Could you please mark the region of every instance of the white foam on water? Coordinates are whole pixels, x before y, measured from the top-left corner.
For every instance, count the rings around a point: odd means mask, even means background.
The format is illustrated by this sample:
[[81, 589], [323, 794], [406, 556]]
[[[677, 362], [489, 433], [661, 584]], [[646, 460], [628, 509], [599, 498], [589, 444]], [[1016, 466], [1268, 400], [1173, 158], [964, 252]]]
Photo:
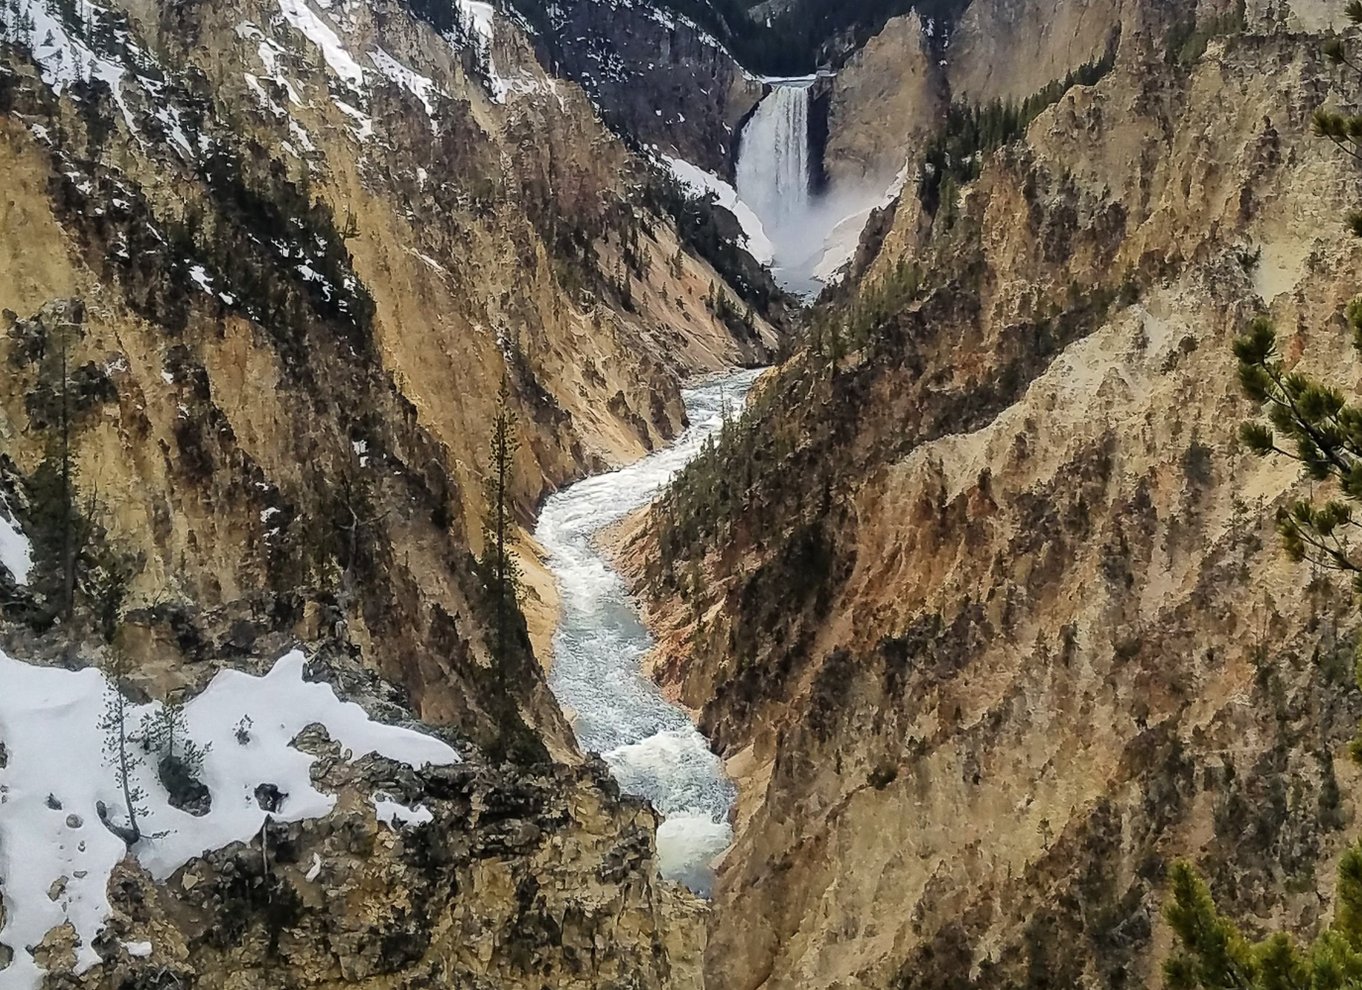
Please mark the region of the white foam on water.
[[554, 640], [554, 664], [549, 683], [563, 706], [575, 713], [574, 728], [582, 747], [601, 754], [626, 792], [646, 797], [666, 819], [658, 833], [658, 855], [663, 875], [707, 895], [712, 881], [712, 861], [732, 841], [730, 814], [736, 791], [707, 743], [684, 712], [668, 703], [641, 671], [641, 659], [654, 642], [640, 621], [623, 581], [592, 545], [595, 534], [653, 500], [676, 472], [698, 454], [705, 439], [721, 428], [725, 411], [736, 414], [760, 371], [749, 370], [718, 377], [682, 393], [691, 425], [675, 444], [619, 471], [588, 478], [552, 496], [544, 506], [535, 535], [547, 552], [560, 592], [561, 618]]
[[713, 863], [732, 843], [732, 826], [726, 822], [719, 822], [708, 814], [683, 812], [669, 816], [658, 828], [656, 840], [659, 860], [663, 865], [663, 876], [681, 883], [700, 894], [708, 896], [713, 882]]

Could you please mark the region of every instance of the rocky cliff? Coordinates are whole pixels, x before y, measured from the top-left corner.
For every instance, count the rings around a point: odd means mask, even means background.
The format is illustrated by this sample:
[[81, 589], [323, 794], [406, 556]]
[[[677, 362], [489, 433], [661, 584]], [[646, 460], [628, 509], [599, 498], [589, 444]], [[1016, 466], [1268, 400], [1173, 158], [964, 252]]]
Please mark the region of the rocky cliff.
[[743, 69], [724, 46], [691, 18], [662, 4], [574, 0], [549, 7], [541, 37], [549, 63], [580, 84], [602, 111], [603, 119], [629, 140], [658, 147], [731, 181], [739, 126], [763, 95], [763, 82]]
[[901, 169], [908, 167], [914, 148], [936, 129], [949, 94], [940, 61], [935, 22], [929, 25], [915, 12], [891, 20], [883, 30], [852, 56], [832, 80], [829, 106], [828, 139], [824, 154], [824, 166], [832, 183], [876, 182], [883, 187]]
[[[1362, 705], [1349, 676], [1355, 632], [1347, 590], [1284, 559], [1271, 528], [1272, 509], [1302, 488], [1290, 465], [1248, 458], [1235, 442], [1236, 423], [1251, 412], [1239, 396], [1229, 343], [1264, 308], [1288, 336], [1288, 360], [1354, 383], [1359, 372], [1337, 312], [1355, 293], [1358, 250], [1337, 220], [1357, 199], [1354, 164], [1309, 131], [1313, 108], [1358, 98], [1318, 53], [1317, 10], [1201, 7], [1189, 26], [1182, 6], [1150, 1], [1114, 4], [974, 5], [949, 46], [952, 84], [976, 96], [1021, 95], [1083, 64], [1118, 29], [1115, 65], [1092, 85], [1074, 85], [956, 186], [912, 183], [863, 241], [856, 281], [814, 318], [806, 346], [754, 399], [748, 419], [685, 475], [622, 548], [663, 639], [654, 663], [664, 687], [693, 708], [740, 785], [737, 843], [722, 862], [706, 960], [707, 987], [1149, 986], [1169, 941], [1158, 915], [1166, 866], [1177, 856], [1198, 861], [1231, 914], [1308, 929], [1317, 922], [1353, 808], [1342, 746]], [[920, 38], [903, 27], [903, 85], [919, 88]], [[844, 93], [893, 91], [860, 72]], [[968, 54], [966, 30], [993, 41], [985, 54]], [[851, 106], [841, 119], [874, 119], [872, 108]]]
[[[205, 777], [215, 785], [188, 817], [165, 813], [157, 783], [147, 779], [143, 813], [172, 826], [140, 840], [138, 856], [102, 857], [106, 836], [78, 796], [90, 770], [75, 765], [43, 781], [47, 799], [23, 793], [24, 766], [44, 722], [64, 723], [87, 699], [68, 685], [88, 675], [23, 666], [0, 654], [7, 678], [6, 724], [28, 726], [24, 735], [10, 735], [6, 816], [0, 837], [9, 842], [22, 822], [47, 844], [25, 850], [26, 868], [7, 859], [6, 920], [26, 932], [48, 898], [66, 919], [38, 941], [4, 952], [7, 986], [118, 987], [415, 987], [442, 984], [473, 987], [698, 987], [702, 907], [693, 897], [656, 880], [653, 837], [657, 817], [639, 801], [623, 798], [599, 760], [578, 766], [492, 767], [479, 758], [411, 767], [399, 751], [364, 754], [353, 717], [333, 706], [298, 713], [318, 691], [336, 690], [363, 705], [361, 718], [378, 718], [378, 740], [404, 737], [425, 753], [455, 752], [411, 728], [411, 716], [398, 693], [340, 653], [315, 651], [302, 684], [288, 685], [287, 656], [262, 681], [233, 669], [233, 691], [216, 678], [192, 703], [186, 730], [211, 746]], [[194, 830], [221, 836], [243, 814], [260, 822], [193, 855]], [[28, 711], [15, 710], [15, 690], [24, 695], [26, 672], [43, 675], [47, 688]], [[245, 810], [236, 810], [223, 768], [253, 788]], [[67, 724], [68, 737], [49, 744], [73, 755], [86, 726]], [[56, 871], [45, 896], [31, 881], [34, 864]], [[291, 737], [273, 738], [277, 718], [309, 723]], [[281, 693], [288, 696], [291, 711], [270, 714]], [[288, 743], [289, 754], [261, 755], [272, 743]], [[307, 763], [305, 778], [293, 773], [299, 761]], [[227, 731], [204, 737], [214, 722]], [[253, 712], [230, 729], [242, 708]]]
[[[346, 815], [258, 840], [323, 848], [364, 831], [337, 888], [241, 873], [258, 853], [230, 849], [192, 869], [267, 898], [308, 905], [289, 925], [332, 933], [274, 956], [276, 938], [219, 944], [206, 935], [232, 906], [151, 889], [129, 859], [122, 907], [133, 920], [175, 930], [175, 967], [156, 955], [122, 985], [172, 985], [164, 972], [244, 986], [279, 986], [280, 975], [321, 986], [353, 978], [388, 987], [443, 971], [472, 985], [536, 985], [551, 971], [558, 986], [662, 985], [671, 943], [652, 864], [651, 816], [583, 762], [517, 624], [515, 648], [493, 659], [487, 635], [490, 603], [478, 566], [490, 427], [503, 381], [520, 446], [509, 491], [516, 516], [528, 524], [537, 500], [559, 483], [650, 450], [682, 427], [678, 382], [688, 374], [766, 358], [777, 337], [762, 318], [721, 317], [711, 301], [735, 292], [676, 228], [677, 195], [603, 127], [579, 87], [543, 72], [516, 22], [486, 6], [377, 3], [90, 4], [23, 0], [0, 9], [0, 311], [0, 515], [6, 552], [0, 572], [6, 646], [30, 660], [73, 667], [113, 662], [98, 633], [112, 614], [128, 692], [155, 699], [195, 692], [219, 666], [247, 665], [293, 642], [396, 684], [406, 713], [443, 726], [461, 741], [470, 769], [425, 791], [442, 809], [414, 852], [343, 799]], [[380, 920], [400, 915], [407, 948], [370, 944]], [[507, 942], [517, 911], [536, 913], [533, 950]], [[479, 846], [479, 821], [516, 835]], [[107, 986], [123, 957], [82, 977]], [[69, 967], [54, 954], [51, 981]]]

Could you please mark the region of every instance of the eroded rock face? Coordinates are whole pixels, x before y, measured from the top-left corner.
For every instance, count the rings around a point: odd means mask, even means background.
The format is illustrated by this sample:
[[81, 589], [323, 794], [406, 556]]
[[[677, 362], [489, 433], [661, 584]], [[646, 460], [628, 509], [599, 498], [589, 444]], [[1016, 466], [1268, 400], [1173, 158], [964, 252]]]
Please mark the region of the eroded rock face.
[[566, 75], [579, 81], [598, 103], [607, 122], [633, 140], [657, 146], [731, 181], [739, 126], [763, 95], [763, 83], [744, 71], [716, 41], [689, 20], [646, 5], [600, 3], [587, 0], [555, 4], [551, 13], [557, 43], [551, 57]]
[[951, 33], [946, 69], [952, 94], [958, 99], [984, 103], [997, 99], [1020, 101], [1079, 66], [1102, 56], [1113, 30], [1136, 5], [1124, 0], [1101, 0], [1095, 3], [1072, 3], [1067, 0], [971, 0]]
[[[1324, 100], [1355, 100], [1307, 39], [1280, 34], [1265, 20], [1182, 66], [1165, 58], [1168, 5], [1148, 3], [1123, 8], [1118, 66], [1095, 86], [1075, 88], [991, 161], [948, 210], [927, 214], [911, 189], [884, 220], [861, 285], [874, 286], [917, 262], [928, 272], [925, 296], [881, 320], [835, 364], [797, 357], [753, 404], [752, 443], [720, 475], [733, 481], [733, 513], [715, 523], [723, 537], [681, 554], [674, 573], [705, 568], [700, 600], [656, 600], [659, 679], [700, 716], [741, 785], [738, 841], [721, 868], [706, 969], [710, 987], [1140, 986], [1155, 982], [1167, 942], [1159, 915], [1166, 864], [1182, 855], [1200, 862], [1227, 911], [1309, 928], [1323, 909], [1309, 876], [1329, 876], [1353, 814], [1343, 742], [1356, 726], [1360, 700], [1348, 674], [1355, 628], [1346, 588], [1316, 582], [1277, 550], [1272, 509], [1303, 490], [1292, 464], [1248, 458], [1233, 443], [1237, 424], [1251, 412], [1238, 393], [1230, 341], [1262, 307], [1282, 326], [1287, 360], [1347, 384], [1359, 373], [1336, 313], [1356, 291], [1359, 251], [1336, 220], [1356, 199], [1351, 165], [1309, 134], [1309, 111]], [[646, 587], [669, 587], [647, 536], [623, 551]], [[994, 73], [1022, 72], [1001, 49], [992, 56]]]
[[[64, 28], [98, 48], [103, 75], [84, 79], [92, 54], [54, 28], [0, 51], [0, 271], [0, 498], [35, 550], [31, 581], [3, 575], [1, 640], [27, 655], [78, 668], [102, 653], [90, 577], [108, 560], [129, 573], [118, 635], [139, 698], [196, 690], [221, 666], [248, 667], [288, 643], [344, 659], [342, 680], [380, 674], [394, 687], [385, 702], [455, 733], [481, 765], [549, 766], [545, 771], [468, 771], [468, 779], [382, 780], [439, 809], [432, 824], [399, 835], [376, 825], [365, 788], [345, 777], [338, 814], [318, 823], [276, 828], [252, 847], [216, 852], [164, 889], [131, 867], [117, 880], [120, 921], [108, 938], [154, 942], [150, 962], [110, 944], [110, 965], [83, 978], [90, 985], [405, 985], [443, 978], [470, 986], [655, 986], [677, 981], [668, 957], [699, 959], [693, 904], [673, 930], [652, 872], [652, 815], [615, 794], [579, 752], [528, 646], [551, 620], [513, 629], [493, 660], [487, 589], [478, 569], [491, 424], [504, 380], [519, 442], [508, 500], [522, 524], [550, 488], [663, 444], [684, 425], [678, 384], [685, 375], [763, 358], [776, 338], [759, 318], [736, 339], [706, 303], [719, 278], [642, 199], [643, 163], [601, 125], [579, 88], [544, 73], [512, 21], [498, 17], [490, 47], [439, 34], [402, 4], [163, 4], [127, 0]], [[66, 422], [77, 510], [89, 523], [72, 617], [58, 615], [61, 513], [53, 513]], [[69, 969], [73, 933], [57, 929], [36, 953], [53, 974]], [[260, 788], [258, 804], [287, 807], [287, 795]], [[34, 60], [51, 38], [63, 57]], [[314, 852], [330, 865], [306, 881]], [[203, 803], [186, 783], [185, 808]]]
[[[51, 66], [32, 63], [23, 47], [7, 49], [0, 91], [0, 155], [11, 189], [0, 223], [5, 279], [0, 357], [11, 371], [0, 391], [0, 438], [16, 473], [30, 478], [51, 452], [56, 429], [57, 325], [79, 324], [68, 353], [73, 460], [87, 498], [98, 485], [100, 538], [136, 559], [132, 598], [159, 602], [148, 644], [169, 658], [250, 654], [254, 629], [348, 641], [408, 691], [422, 716], [496, 731], [476, 670], [485, 660], [477, 579], [468, 553], [480, 551], [487, 441], [501, 378], [508, 378], [521, 446], [510, 495], [522, 520], [546, 491], [589, 470], [634, 457], [665, 442], [682, 427], [678, 382], [685, 375], [763, 356], [774, 339], [762, 321], [738, 341], [706, 306], [716, 274], [679, 244], [676, 230], [635, 202], [641, 166], [598, 122], [580, 89], [545, 75], [511, 21], [497, 21], [489, 67], [396, 4], [313, 12], [346, 48], [340, 56], [279, 15], [277, 4], [245, 2], [172, 11], [132, 1], [100, 15], [117, 26], [109, 59], [156, 62], [109, 85], [67, 81], [58, 96]], [[523, 705], [558, 746], [568, 735], [539, 678], [528, 677]], [[206, 643], [188, 616], [199, 609], [244, 623]]]
[[938, 57], [940, 52], [935, 23], [930, 36], [921, 15], [913, 13], [890, 20], [883, 30], [847, 61], [832, 81], [824, 167], [832, 184], [871, 182], [884, 188], [907, 163], [913, 152], [938, 125], [948, 91]]

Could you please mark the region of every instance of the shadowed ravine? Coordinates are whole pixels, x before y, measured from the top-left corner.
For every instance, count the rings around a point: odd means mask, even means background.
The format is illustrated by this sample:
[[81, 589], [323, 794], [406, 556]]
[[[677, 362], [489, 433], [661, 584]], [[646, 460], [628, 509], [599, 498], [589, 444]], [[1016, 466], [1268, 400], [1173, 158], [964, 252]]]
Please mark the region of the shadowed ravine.
[[657, 835], [663, 876], [681, 881], [700, 894], [708, 894], [712, 876], [711, 861], [728, 846], [732, 833], [729, 816], [735, 793], [718, 760], [685, 713], [669, 704], [641, 671], [640, 660], [652, 644], [620, 577], [593, 545], [596, 533], [652, 500], [677, 470], [696, 455], [704, 441], [721, 426], [725, 404], [731, 414], [740, 409], [759, 371], [744, 370], [714, 378], [683, 393], [690, 426], [674, 445], [618, 471], [585, 479], [547, 500], [535, 534], [550, 555], [549, 564], [559, 588], [562, 615], [555, 636], [551, 685], [562, 706], [572, 714], [577, 736], [583, 748], [601, 753], [625, 791], [646, 797], [666, 818]]

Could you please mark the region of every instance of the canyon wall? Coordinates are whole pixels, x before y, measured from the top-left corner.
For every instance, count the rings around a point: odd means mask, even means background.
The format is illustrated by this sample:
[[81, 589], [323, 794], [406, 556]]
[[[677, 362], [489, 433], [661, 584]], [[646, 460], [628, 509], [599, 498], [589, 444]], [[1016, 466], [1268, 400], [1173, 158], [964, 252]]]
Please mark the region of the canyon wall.
[[[1250, 458], [1236, 442], [1236, 425], [1254, 411], [1239, 395], [1230, 343], [1262, 309], [1277, 320], [1288, 362], [1355, 387], [1360, 371], [1338, 311], [1356, 293], [1359, 250], [1338, 219], [1357, 202], [1354, 163], [1310, 132], [1310, 112], [1323, 103], [1354, 105], [1356, 85], [1329, 65], [1291, 12], [1250, 9], [1243, 27], [1169, 49], [1181, 6], [1149, 3], [1043, 5], [1008, 35], [1017, 4], [972, 6], [950, 44], [952, 91], [1019, 96], [1089, 60], [1119, 27], [1116, 64], [1093, 86], [1075, 86], [984, 162], [980, 176], [933, 205], [912, 182], [863, 243], [856, 282], [814, 318], [805, 347], [753, 398], [749, 419], [686, 475], [621, 548], [663, 639], [653, 663], [664, 689], [693, 708], [740, 785], [737, 841], [721, 865], [706, 963], [707, 986], [725, 988], [1155, 985], [1170, 940], [1159, 914], [1167, 865], [1181, 856], [1198, 863], [1231, 916], [1307, 930], [1318, 924], [1354, 813], [1345, 743], [1362, 708], [1351, 674], [1355, 624], [1347, 587], [1284, 558], [1272, 527], [1273, 509], [1307, 490], [1289, 461]], [[988, 51], [967, 44], [970, 19], [988, 16]], [[921, 64], [915, 36], [903, 64]]]
[[[492, 424], [504, 386], [518, 450], [509, 479], [509, 505], [522, 525], [555, 486], [665, 444], [684, 424], [678, 384], [688, 375], [768, 358], [777, 335], [761, 317], [723, 321], [711, 301], [733, 291], [689, 243], [654, 192], [654, 172], [606, 129], [577, 85], [545, 74], [515, 22], [474, 3], [443, 11], [396, 3], [62, 4], [23, 0], [0, 11], [0, 271], [0, 512], [34, 549], [32, 574], [0, 568], [1, 642], [16, 658], [73, 668], [127, 661], [125, 688], [141, 699], [192, 695], [220, 668], [253, 665], [294, 643], [393, 685], [391, 718], [439, 723], [469, 759], [467, 776], [422, 788], [437, 816], [425, 835], [436, 852], [395, 837], [349, 798], [342, 816], [264, 836], [189, 870], [220, 888], [303, 906], [288, 918], [282, 957], [269, 918], [226, 945], [206, 936], [234, 907], [150, 886], [129, 858], [125, 910], [157, 928], [179, 978], [206, 985], [277, 986], [282, 971], [306, 985], [415, 985], [440, 972], [464, 985], [539, 985], [549, 972], [560, 986], [664, 985], [670, 952], [695, 957], [699, 905], [657, 881], [651, 812], [621, 797], [605, 773], [580, 754], [517, 619], [510, 644], [493, 650], [493, 604], [480, 569]], [[241, 874], [271, 841], [322, 851], [349, 880], [329, 887], [305, 879], [307, 856], [278, 876]], [[83, 974], [85, 985], [158, 986], [169, 957], [129, 958], [110, 947], [109, 964]], [[0, 969], [17, 953], [42, 953], [54, 987], [75, 980], [60, 930], [52, 947], [0, 947]], [[414, 933], [405, 948], [374, 943], [400, 914]], [[119, 622], [113, 645], [100, 635], [102, 601]], [[61, 608], [68, 547], [75, 608]], [[537, 936], [517, 928], [516, 914], [536, 917]]]
[[682, 14], [672, 12], [659, 5], [573, 0], [551, 6], [547, 32], [554, 40], [548, 57], [554, 66], [580, 83], [602, 110], [603, 119], [618, 132], [643, 145], [652, 145], [731, 181], [738, 133], [744, 120], [764, 94], [762, 81], [745, 70], [711, 34]]

